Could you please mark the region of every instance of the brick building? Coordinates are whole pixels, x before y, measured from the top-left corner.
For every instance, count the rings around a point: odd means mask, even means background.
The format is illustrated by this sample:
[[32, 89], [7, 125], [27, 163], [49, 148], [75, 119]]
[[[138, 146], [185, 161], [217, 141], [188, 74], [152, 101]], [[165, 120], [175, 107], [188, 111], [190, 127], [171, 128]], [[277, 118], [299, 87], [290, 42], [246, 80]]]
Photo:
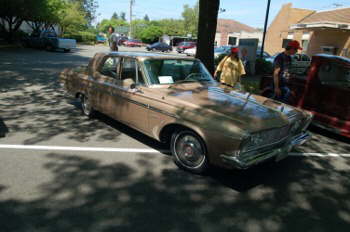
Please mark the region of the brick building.
[[237, 21], [229, 19], [218, 19], [217, 26], [216, 34], [215, 38], [215, 42], [217, 46], [229, 45], [238, 45], [239, 43], [239, 39], [253, 38], [257, 38], [260, 42], [262, 39], [262, 32], [258, 30], [247, 25], [241, 23]]
[[301, 44], [303, 48], [303, 52], [311, 56], [311, 55], [319, 53], [325, 53], [349, 57], [350, 53], [350, 8], [343, 8], [317, 12], [310, 10], [293, 8], [291, 3], [284, 5], [268, 29], [266, 37], [266, 51], [272, 54], [283, 51], [283, 46], [290, 39], [298, 40]]

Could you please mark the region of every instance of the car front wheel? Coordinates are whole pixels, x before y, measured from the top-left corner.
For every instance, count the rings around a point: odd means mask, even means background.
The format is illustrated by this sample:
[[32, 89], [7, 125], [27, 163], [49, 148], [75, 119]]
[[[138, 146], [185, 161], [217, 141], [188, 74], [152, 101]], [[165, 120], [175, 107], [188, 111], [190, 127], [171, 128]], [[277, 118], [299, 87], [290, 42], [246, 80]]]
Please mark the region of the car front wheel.
[[184, 169], [193, 173], [200, 174], [204, 173], [209, 169], [209, 165], [206, 154], [206, 147], [202, 139], [195, 133], [189, 130], [181, 130], [183, 131], [178, 131], [174, 133], [171, 139], [171, 150], [175, 164]]
[[80, 95], [80, 97], [82, 113], [86, 116], [90, 118], [92, 118], [93, 117], [95, 112], [88, 97], [84, 95]]

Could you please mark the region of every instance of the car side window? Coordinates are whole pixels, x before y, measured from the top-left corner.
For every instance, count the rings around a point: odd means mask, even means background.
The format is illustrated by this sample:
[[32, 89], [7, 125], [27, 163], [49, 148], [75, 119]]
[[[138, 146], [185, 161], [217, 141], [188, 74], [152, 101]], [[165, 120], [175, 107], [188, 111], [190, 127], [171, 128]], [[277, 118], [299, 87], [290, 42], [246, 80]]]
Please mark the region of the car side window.
[[349, 80], [350, 71], [349, 69], [339, 64], [333, 62], [329, 62], [322, 65], [321, 64], [318, 75], [320, 82], [324, 85], [336, 86], [340, 87], [345, 88], [349, 87], [350, 79]]
[[129, 58], [124, 58], [122, 63], [121, 76], [122, 86], [126, 87], [130, 87], [131, 84], [139, 84], [144, 85], [145, 83], [144, 78], [142, 74], [141, 70], [135, 59]]
[[118, 77], [118, 69], [120, 61], [120, 58], [116, 57], [110, 57], [106, 59], [101, 69], [100, 73], [106, 76], [113, 77], [111, 78], [117, 79]]

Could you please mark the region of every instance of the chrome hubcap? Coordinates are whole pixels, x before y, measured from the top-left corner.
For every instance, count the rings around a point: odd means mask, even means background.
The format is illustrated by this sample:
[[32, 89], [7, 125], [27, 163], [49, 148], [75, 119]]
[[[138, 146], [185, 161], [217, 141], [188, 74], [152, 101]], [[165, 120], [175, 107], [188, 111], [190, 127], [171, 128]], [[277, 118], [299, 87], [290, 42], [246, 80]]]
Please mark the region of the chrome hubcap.
[[89, 115], [91, 111], [91, 106], [87, 97], [85, 96], [83, 96], [82, 99], [82, 106], [84, 113], [84, 114]]
[[205, 156], [203, 148], [199, 140], [193, 136], [189, 135], [183, 135], [185, 136], [180, 136], [177, 140], [175, 146], [175, 150], [178, 157], [181, 162], [187, 166], [192, 167], [196, 167], [200, 165], [204, 162], [205, 158]]

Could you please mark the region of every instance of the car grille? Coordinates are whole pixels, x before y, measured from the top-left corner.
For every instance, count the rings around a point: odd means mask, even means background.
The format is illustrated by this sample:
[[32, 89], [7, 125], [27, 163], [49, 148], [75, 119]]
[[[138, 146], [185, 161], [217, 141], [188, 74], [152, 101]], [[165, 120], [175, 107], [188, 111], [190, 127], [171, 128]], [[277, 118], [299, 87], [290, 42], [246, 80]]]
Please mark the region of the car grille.
[[258, 144], [253, 142], [248, 142], [248, 143], [245, 147], [244, 151], [254, 150], [272, 145], [280, 142], [287, 138], [289, 133], [290, 126], [288, 125], [280, 128], [276, 128], [259, 132], [252, 134], [253, 137], [258, 138]]

